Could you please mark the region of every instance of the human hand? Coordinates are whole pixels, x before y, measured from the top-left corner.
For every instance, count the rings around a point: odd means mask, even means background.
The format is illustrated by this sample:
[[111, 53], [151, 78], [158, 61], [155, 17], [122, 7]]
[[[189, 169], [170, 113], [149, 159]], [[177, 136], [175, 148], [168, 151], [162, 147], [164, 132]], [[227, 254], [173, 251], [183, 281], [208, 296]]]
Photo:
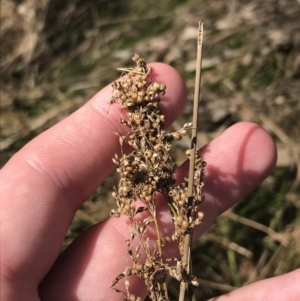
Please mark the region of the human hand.
[[[118, 138], [112, 133], [117, 130], [123, 132], [124, 128], [119, 122], [120, 114], [117, 106], [112, 106], [107, 114], [111, 90], [110, 85], [102, 90], [85, 105], [69, 117], [34, 139], [13, 156], [0, 172], [1, 176], [1, 300], [12, 301], [21, 301], [54, 300], [58, 301], [121, 300], [123, 295], [115, 293], [110, 287], [112, 281], [129, 263], [124, 241], [128, 237], [129, 227], [124, 218], [116, 219], [109, 219], [86, 230], [58, 257], [62, 243], [76, 211], [83, 202], [101, 183], [114, 168], [111, 157], [119, 148]], [[218, 215], [230, 207], [262, 181], [272, 170], [276, 161], [276, 149], [270, 136], [260, 127], [251, 123], [239, 123], [226, 130], [223, 134], [201, 149], [201, 155], [208, 164], [206, 168], [205, 185], [206, 199], [202, 206], [205, 216], [203, 223], [194, 232], [198, 237], [214, 220]], [[295, 300], [300, 298], [299, 270], [286, 275], [252, 284], [217, 299], [221, 301], [234, 300]], [[161, 108], [165, 115], [167, 125], [177, 118], [185, 103], [186, 95], [184, 82], [175, 70], [167, 65], [157, 63], [151, 65], [154, 70], [153, 77], [167, 85], [167, 93], [162, 97]], [[147, 293], [144, 287], [138, 279], [134, 278], [130, 282], [130, 286], [135, 294], [145, 297]], [[162, 207], [161, 221], [167, 227], [171, 221]], [[182, 174], [186, 172], [187, 166], [182, 166], [177, 173]]]

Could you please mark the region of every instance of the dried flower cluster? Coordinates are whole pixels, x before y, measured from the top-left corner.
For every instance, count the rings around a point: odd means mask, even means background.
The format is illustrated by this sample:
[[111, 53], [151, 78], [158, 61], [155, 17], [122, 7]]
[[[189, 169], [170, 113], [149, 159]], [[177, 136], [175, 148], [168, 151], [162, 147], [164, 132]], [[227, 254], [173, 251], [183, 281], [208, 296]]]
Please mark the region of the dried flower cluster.
[[[128, 216], [132, 226], [130, 238], [126, 241], [128, 252], [133, 262], [131, 267], [126, 267], [124, 271], [116, 277], [111, 286], [116, 290], [124, 294], [124, 300], [135, 301], [141, 301], [140, 297], [134, 296], [130, 291], [130, 275], [136, 275], [144, 281], [148, 289], [150, 298], [154, 301], [169, 300], [165, 279], [168, 274], [178, 280], [197, 285], [197, 278], [188, 274], [186, 265], [182, 263], [184, 238], [187, 233], [192, 231], [195, 226], [200, 223], [203, 216], [203, 212], [198, 212], [198, 206], [203, 199], [203, 169], [205, 165], [200, 156], [196, 156], [195, 165], [193, 199], [191, 203], [188, 199], [187, 190], [187, 180], [175, 186], [174, 172], [177, 168], [170, 155], [171, 141], [180, 139], [192, 127], [192, 123], [187, 123], [178, 131], [169, 134], [163, 129], [165, 118], [159, 108], [160, 95], [165, 94], [166, 85], [154, 81], [150, 76], [151, 70], [137, 54], [132, 58], [136, 64], [136, 68], [120, 69], [125, 72], [122, 79], [113, 83], [113, 95], [110, 104], [120, 101], [123, 109], [127, 114], [127, 118], [121, 118], [120, 122], [129, 128], [129, 133], [125, 135], [117, 133], [122, 148], [124, 143], [128, 144], [134, 149], [128, 156], [122, 152], [122, 157], [114, 156], [113, 161], [117, 166], [117, 170], [120, 174], [119, 184], [113, 193], [117, 206], [111, 213], [112, 217]], [[174, 224], [174, 233], [169, 237], [162, 237], [157, 218], [157, 210], [156, 197], [157, 193], [161, 194], [168, 203]], [[177, 241], [180, 254], [180, 258], [163, 258], [163, 246], [170, 241]], [[157, 239], [155, 247], [151, 244], [147, 235], [147, 229], [151, 224], [155, 226]], [[125, 292], [116, 287], [119, 281], [125, 277]], [[140, 213], [145, 211], [149, 212], [149, 217], [143, 219], [137, 218]], [[142, 206], [135, 205], [138, 200], [142, 202]]]

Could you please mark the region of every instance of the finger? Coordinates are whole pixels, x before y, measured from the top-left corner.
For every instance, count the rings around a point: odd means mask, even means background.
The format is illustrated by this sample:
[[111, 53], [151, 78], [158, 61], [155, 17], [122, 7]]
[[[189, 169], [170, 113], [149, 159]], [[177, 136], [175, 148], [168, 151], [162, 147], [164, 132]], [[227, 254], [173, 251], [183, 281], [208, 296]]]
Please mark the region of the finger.
[[[204, 177], [205, 183], [205, 202], [200, 206], [200, 210], [204, 212], [210, 212], [204, 217], [203, 222], [195, 231], [195, 236], [197, 237], [210, 226], [217, 216], [224, 212], [263, 181], [272, 171], [276, 164], [277, 158], [277, 151], [273, 140], [267, 132], [259, 126], [255, 124], [247, 122], [241, 122], [229, 128], [220, 136], [201, 149], [200, 153], [207, 164]], [[187, 173], [188, 166], [186, 163], [179, 173], [179, 177]]]
[[[2, 201], [0, 214], [2, 222], [2, 242], [5, 242], [5, 247], [2, 251], [1, 258], [8, 266], [1, 273], [9, 274], [9, 278], [14, 279], [18, 275], [18, 283], [25, 287], [30, 287], [34, 282], [36, 286], [56, 259], [70, 223], [76, 210], [81, 204], [99, 185], [113, 169], [112, 156], [120, 147], [117, 136], [112, 133], [116, 131], [124, 131], [124, 126], [120, 124], [119, 120], [122, 114], [117, 104], [109, 108], [108, 102], [112, 93], [112, 86], [107, 86], [76, 112], [29, 143], [12, 158], [1, 171], [1, 177], [6, 180], [1, 182], [1, 196]], [[175, 69], [165, 64], [156, 63], [151, 65], [153, 69], [152, 77], [159, 82], [164, 82], [167, 86], [166, 94], [162, 98], [160, 105], [166, 117], [166, 125], [170, 124], [178, 116], [184, 105], [186, 98], [186, 89], [182, 79]], [[30, 266], [30, 277], [28, 277], [28, 270]]]
[[294, 271], [284, 275], [275, 277], [257, 282], [238, 289], [225, 295], [224, 295], [210, 299], [209, 301], [252, 301], [252, 300], [259, 301], [272, 301], [295, 300], [300, 300], [300, 268]]
[[[79, 237], [68, 249], [57, 262], [44, 281], [41, 290], [42, 300], [66, 300], [71, 301], [94, 300], [95, 296], [101, 296], [100, 300], [122, 300], [122, 294], [117, 294], [109, 287], [113, 279], [124, 270], [126, 266], [131, 265], [130, 258], [126, 253], [125, 239], [129, 238], [130, 232], [129, 226], [124, 218], [116, 219], [110, 219], [103, 223], [95, 226]], [[274, 166], [276, 159], [276, 150], [271, 138], [263, 129], [253, 123], [241, 123], [233, 126], [201, 150], [202, 157], [208, 162], [205, 178], [205, 190], [206, 200], [203, 205], [203, 209], [205, 216], [204, 222], [196, 232], [198, 234], [210, 225], [217, 215], [231, 206], [252, 189], [268, 175]], [[130, 285], [132, 292], [144, 298], [147, 292], [139, 280], [130, 278]], [[164, 210], [161, 216], [164, 227], [171, 227], [169, 216]], [[179, 172], [182, 176], [186, 169], [185, 164]]]

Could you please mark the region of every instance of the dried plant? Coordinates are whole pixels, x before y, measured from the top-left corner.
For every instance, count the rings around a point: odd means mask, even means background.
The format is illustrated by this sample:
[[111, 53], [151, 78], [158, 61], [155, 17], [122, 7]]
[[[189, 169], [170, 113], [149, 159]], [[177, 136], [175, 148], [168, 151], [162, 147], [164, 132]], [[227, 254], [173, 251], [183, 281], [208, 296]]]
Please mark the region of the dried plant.
[[[123, 215], [128, 217], [131, 223], [131, 235], [126, 241], [128, 253], [132, 259], [132, 266], [128, 267], [114, 279], [112, 286], [116, 291], [124, 294], [124, 300], [138, 301], [142, 298], [133, 295], [130, 291], [130, 276], [135, 275], [142, 279], [148, 288], [150, 300], [157, 301], [170, 300], [165, 280], [168, 275], [180, 281], [184, 291], [188, 284], [198, 285], [197, 278], [190, 273], [190, 244], [192, 231], [196, 225], [200, 224], [204, 214], [198, 210], [198, 206], [203, 200], [203, 170], [205, 163], [195, 151], [195, 139], [192, 143], [192, 149], [186, 151], [193, 165], [192, 179], [187, 178], [181, 183], [175, 184], [174, 173], [177, 168], [170, 155], [171, 141], [181, 139], [194, 125], [188, 122], [178, 131], [168, 134], [164, 129], [165, 117], [159, 108], [160, 95], [164, 95], [166, 88], [165, 84], [156, 82], [151, 76], [151, 68], [147, 67], [145, 61], [136, 54], [132, 60], [137, 64], [135, 68], [122, 68], [124, 75], [122, 79], [113, 83], [113, 94], [110, 104], [120, 101], [123, 109], [127, 114], [127, 118], [121, 118], [121, 123], [129, 128], [129, 132], [125, 136], [117, 132], [120, 141], [122, 157], [114, 156], [113, 161], [117, 166], [117, 170], [120, 174], [119, 184], [113, 193], [118, 208], [111, 211], [111, 216], [117, 218]], [[157, 194], [162, 195], [168, 204], [174, 225], [174, 232], [168, 237], [162, 236], [157, 217]], [[176, 258], [166, 258], [163, 254], [164, 245], [172, 241], [177, 242], [180, 256]], [[154, 225], [156, 236], [155, 244], [148, 238], [147, 231], [151, 225]], [[123, 152], [123, 146], [125, 142], [134, 149], [128, 156]], [[118, 282], [125, 277], [125, 290], [123, 291], [117, 287]], [[141, 212], [148, 212], [147, 218], [141, 218]], [[193, 188], [189, 194], [189, 187]], [[185, 246], [188, 240], [189, 245]]]

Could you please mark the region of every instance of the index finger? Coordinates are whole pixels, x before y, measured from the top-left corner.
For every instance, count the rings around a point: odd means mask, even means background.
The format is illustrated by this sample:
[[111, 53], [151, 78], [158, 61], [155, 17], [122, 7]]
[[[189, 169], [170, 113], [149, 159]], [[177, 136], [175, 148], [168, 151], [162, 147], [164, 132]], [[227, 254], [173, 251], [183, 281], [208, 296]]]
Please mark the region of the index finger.
[[[112, 133], [116, 131], [124, 131], [119, 122], [121, 115], [118, 105], [112, 106], [107, 114], [109, 101], [113, 88], [107, 86], [76, 112], [29, 143], [11, 159], [1, 171], [1, 175], [6, 182], [2, 184], [1, 193], [4, 201], [1, 207], [1, 218], [3, 222], [2, 232], [6, 247], [2, 252], [2, 261], [6, 262], [7, 269], [2, 270], [2, 274], [14, 272], [11, 278], [18, 274], [18, 281], [22, 283], [22, 287], [39, 283], [58, 255], [63, 239], [72, 220], [75, 212], [82, 203], [99, 185], [113, 169], [112, 156], [120, 148], [118, 138]], [[161, 107], [166, 118], [166, 126], [177, 118], [186, 100], [186, 91], [184, 83], [179, 74], [171, 67], [164, 64], [157, 63], [150, 65], [153, 69], [152, 77], [157, 81], [165, 83], [167, 87], [166, 93], [162, 98]], [[28, 278], [28, 266], [32, 270]], [[40, 260], [39, 265], [35, 263]]]

